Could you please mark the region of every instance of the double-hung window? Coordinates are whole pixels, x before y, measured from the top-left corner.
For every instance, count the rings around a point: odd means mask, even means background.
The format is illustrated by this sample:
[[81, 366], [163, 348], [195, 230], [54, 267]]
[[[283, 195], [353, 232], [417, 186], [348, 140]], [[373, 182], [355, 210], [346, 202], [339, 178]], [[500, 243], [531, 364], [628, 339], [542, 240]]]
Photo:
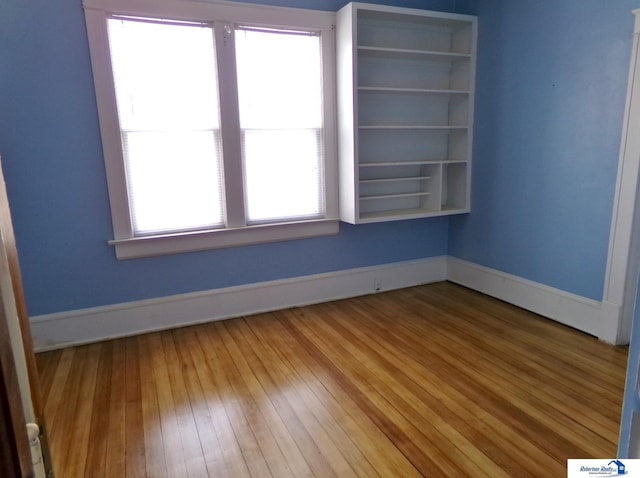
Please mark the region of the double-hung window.
[[180, 0], [84, 0], [110, 198], [116, 256], [127, 258], [334, 234], [338, 231], [333, 58], [334, 43], [331, 13], [227, 3], [211, 3]]

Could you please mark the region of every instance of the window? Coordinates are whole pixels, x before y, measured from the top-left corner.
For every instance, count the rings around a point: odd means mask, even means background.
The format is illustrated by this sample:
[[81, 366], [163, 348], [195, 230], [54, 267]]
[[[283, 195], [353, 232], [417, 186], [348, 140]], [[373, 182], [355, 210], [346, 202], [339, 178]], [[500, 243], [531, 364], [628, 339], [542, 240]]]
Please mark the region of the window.
[[267, 221], [280, 218], [318, 217], [323, 214], [322, 147], [322, 110], [321, 64], [319, 35], [308, 32], [238, 28], [235, 35], [243, 166], [246, 179], [247, 215], [250, 222]]
[[107, 20], [112, 65], [133, 232], [138, 236], [170, 232], [222, 227], [224, 223], [221, 142], [213, 29], [206, 25], [154, 22], [144, 19], [112, 17]]
[[337, 210], [332, 15], [322, 12], [254, 6], [168, 0], [159, 0], [152, 5], [138, 0], [84, 0], [111, 206], [116, 254], [119, 259], [334, 234], [338, 229]]

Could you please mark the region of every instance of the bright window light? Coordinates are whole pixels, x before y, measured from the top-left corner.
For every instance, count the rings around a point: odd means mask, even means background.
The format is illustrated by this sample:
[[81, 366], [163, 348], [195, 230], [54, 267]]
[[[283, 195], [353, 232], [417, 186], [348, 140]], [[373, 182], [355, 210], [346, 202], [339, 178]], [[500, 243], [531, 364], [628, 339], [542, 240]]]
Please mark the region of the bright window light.
[[249, 223], [254, 223], [320, 217], [324, 214], [323, 179], [321, 58], [320, 37], [311, 33], [238, 27], [235, 36], [239, 102], [247, 218]]
[[214, 36], [211, 26], [114, 17], [108, 20], [110, 47], [131, 214], [134, 233], [140, 235], [223, 227], [224, 216], [217, 76], [215, 60]]

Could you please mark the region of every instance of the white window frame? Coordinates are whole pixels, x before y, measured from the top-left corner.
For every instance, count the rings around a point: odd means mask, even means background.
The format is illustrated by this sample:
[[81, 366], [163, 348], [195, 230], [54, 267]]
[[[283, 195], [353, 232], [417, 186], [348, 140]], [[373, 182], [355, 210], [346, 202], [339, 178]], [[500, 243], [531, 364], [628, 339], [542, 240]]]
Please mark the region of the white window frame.
[[[335, 63], [335, 13], [328, 12], [237, 3], [184, 0], [83, 0], [100, 124], [112, 219], [114, 239], [107, 242], [115, 247], [116, 258], [123, 259], [229, 247], [337, 234], [339, 229], [337, 163]], [[219, 70], [221, 65], [224, 71], [219, 73], [219, 91], [235, 91], [235, 95], [221, 95], [220, 106], [224, 117], [223, 134], [227, 228], [162, 234], [150, 236], [135, 236], [132, 226], [113, 77], [111, 66], [107, 28], [107, 18], [112, 15], [117, 15], [212, 23], [214, 27]], [[250, 25], [273, 28], [306, 29], [319, 32], [322, 44], [324, 140], [324, 185], [325, 213], [323, 218], [291, 222], [248, 225], [244, 219], [245, 212], [243, 192], [237, 188], [238, 181], [242, 181], [242, 166], [240, 146], [240, 134], [235, 81], [235, 50], [233, 46], [233, 36], [226, 33], [225, 25]]]

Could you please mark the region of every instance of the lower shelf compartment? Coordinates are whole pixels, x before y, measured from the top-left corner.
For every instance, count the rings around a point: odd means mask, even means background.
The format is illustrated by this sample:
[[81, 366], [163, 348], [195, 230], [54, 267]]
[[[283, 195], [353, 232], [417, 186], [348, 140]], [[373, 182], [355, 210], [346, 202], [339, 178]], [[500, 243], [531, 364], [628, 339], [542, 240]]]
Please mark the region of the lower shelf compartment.
[[468, 212], [469, 207], [468, 196], [468, 165], [464, 162], [443, 162], [412, 166], [411, 170], [399, 172], [396, 168], [366, 168], [367, 176], [359, 181], [358, 208], [353, 212], [357, 215], [348, 219], [355, 222], [378, 222], [447, 215]]

